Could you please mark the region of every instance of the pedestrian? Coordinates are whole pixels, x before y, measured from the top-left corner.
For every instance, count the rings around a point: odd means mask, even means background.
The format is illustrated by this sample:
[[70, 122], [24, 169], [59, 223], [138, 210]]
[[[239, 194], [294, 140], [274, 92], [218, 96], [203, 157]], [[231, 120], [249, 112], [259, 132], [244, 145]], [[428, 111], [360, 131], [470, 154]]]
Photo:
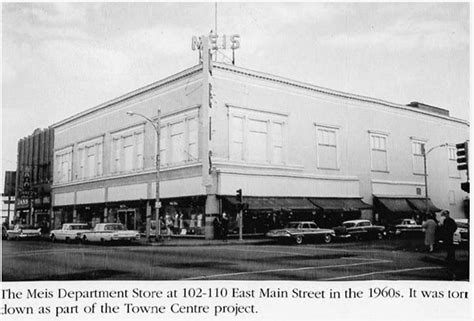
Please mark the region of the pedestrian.
[[222, 224], [221, 220], [219, 216], [216, 216], [213, 222], [214, 234], [214, 239], [219, 239], [221, 238], [221, 234]]
[[446, 247], [447, 255], [446, 260], [449, 264], [453, 264], [455, 261], [455, 249], [453, 243], [453, 235], [457, 228], [457, 224], [455, 222], [450, 216], [450, 214], [448, 210], [444, 210], [440, 215], [444, 217], [443, 226], [443, 230], [444, 238], [443, 240]]
[[433, 218], [430, 214], [424, 222], [423, 221], [422, 227], [425, 233], [425, 242], [424, 240], [425, 245], [429, 248], [429, 252], [434, 252], [435, 235], [437, 224]]
[[227, 241], [227, 237], [229, 224], [229, 220], [226, 213], [224, 212], [223, 211], [222, 218], [222, 224], [221, 222], [222, 227], [221, 231], [222, 235], [221, 235], [223, 240], [226, 241]]

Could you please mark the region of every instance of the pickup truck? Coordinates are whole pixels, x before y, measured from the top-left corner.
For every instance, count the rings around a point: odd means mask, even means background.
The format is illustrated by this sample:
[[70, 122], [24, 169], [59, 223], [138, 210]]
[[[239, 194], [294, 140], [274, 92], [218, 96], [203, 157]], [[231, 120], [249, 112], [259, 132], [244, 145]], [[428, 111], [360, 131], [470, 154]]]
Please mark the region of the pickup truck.
[[98, 223], [93, 229], [82, 234], [82, 241], [86, 243], [87, 242], [103, 242], [122, 241], [126, 241], [130, 242], [134, 240], [140, 240], [140, 233], [135, 230], [127, 230], [123, 224], [119, 223]]
[[61, 229], [52, 230], [50, 233], [50, 240], [53, 242], [58, 241], [58, 240], [67, 242], [74, 241], [80, 241], [84, 232], [90, 231], [90, 226], [86, 223], [64, 223]]
[[342, 223], [342, 226], [336, 227], [334, 229], [336, 233], [336, 237], [347, 238], [349, 237], [357, 240], [364, 239], [382, 239], [386, 234], [385, 227], [372, 225], [372, 223], [368, 220], [350, 220]]

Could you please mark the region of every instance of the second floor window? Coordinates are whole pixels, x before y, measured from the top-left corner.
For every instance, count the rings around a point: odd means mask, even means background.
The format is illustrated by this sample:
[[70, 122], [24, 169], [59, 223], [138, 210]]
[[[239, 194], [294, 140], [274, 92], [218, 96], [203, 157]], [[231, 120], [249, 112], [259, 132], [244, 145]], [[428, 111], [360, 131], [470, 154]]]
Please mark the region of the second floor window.
[[371, 167], [372, 171], [379, 171], [386, 172], [388, 171], [387, 146], [387, 136], [380, 134], [370, 134], [371, 154]]
[[249, 146], [249, 160], [256, 162], [267, 162], [267, 134], [268, 130], [266, 121], [256, 120], [249, 119], [249, 134], [248, 138]]
[[129, 172], [143, 169], [144, 165], [143, 159], [144, 159], [144, 126], [140, 126], [135, 128], [126, 130], [112, 135], [112, 173]]
[[317, 167], [323, 169], [338, 169], [337, 143], [337, 129], [330, 127], [317, 126]]
[[103, 171], [102, 161], [103, 157], [103, 137], [85, 142], [78, 145], [78, 163], [79, 165], [77, 169], [76, 176], [79, 179], [84, 179], [91, 178], [102, 175]]
[[413, 173], [416, 174], [424, 174], [424, 157], [423, 157], [425, 150], [425, 142], [417, 141], [413, 141], [412, 144], [413, 165]]
[[286, 156], [287, 115], [283, 115], [235, 107], [230, 107], [229, 120], [229, 159], [237, 161], [247, 161], [251, 163], [281, 165], [287, 163]]
[[67, 148], [55, 153], [55, 174], [54, 179], [55, 183], [64, 183], [72, 181], [72, 158], [73, 154], [72, 147]]
[[173, 115], [168, 117], [164, 117], [161, 122], [160, 147], [160, 167], [172, 166], [185, 164], [188, 162], [195, 162], [199, 160], [199, 151], [198, 147], [199, 135], [199, 120], [198, 109]]

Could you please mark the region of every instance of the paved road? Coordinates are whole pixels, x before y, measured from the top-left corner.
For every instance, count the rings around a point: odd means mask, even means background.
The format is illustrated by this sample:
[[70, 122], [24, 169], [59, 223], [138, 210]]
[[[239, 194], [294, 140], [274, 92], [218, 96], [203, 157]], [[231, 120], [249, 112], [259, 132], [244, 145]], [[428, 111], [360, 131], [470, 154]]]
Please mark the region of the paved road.
[[308, 244], [300, 246], [273, 244], [245, 245], [225, 244], [218, 242], [214, 244], [202, 246], [112, 246], [53, 243], [42, 241], [2, 241], [2, 281], [45, 280], [292, 280], [453, 280], [468, 280], [468, 250], [457, 250], [458, 263], [454, 269], [449, 269], [444, 262], [444, 252], [440, 251], [433, 254], [422, 252], [421, 240], [383, 240], [379, 241], [351, 242], [327, 244]]

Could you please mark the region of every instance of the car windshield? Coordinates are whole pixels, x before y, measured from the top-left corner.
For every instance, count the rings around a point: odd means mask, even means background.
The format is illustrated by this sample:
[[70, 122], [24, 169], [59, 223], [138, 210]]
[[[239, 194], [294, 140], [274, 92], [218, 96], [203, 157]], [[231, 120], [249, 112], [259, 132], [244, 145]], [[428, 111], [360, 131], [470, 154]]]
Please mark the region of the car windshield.
[[293, 223], [289, 223], [287, 226], [287, 228], [298, 228], [301, 223], [297, 222], [291, 222]]
[[370, 222], [361, 222], [357, 225], [360, 226], [370, 226], [371, 225]]
[[20, 229], [33, 229], [35, 228], [31, 225], [18, 225], [17, 228]]
[[72, 225], [70, 226], [70, 230], [79, 230], [88, 229], [88, 225], [86, 224], [82, 225]]
[[469, 224], [464, 222], [456, 222], [456, 223], [459, 228], [463, 228], [467, 229], [469, 226]]
[[106, 230], [125, 230], [124, 226], [120, 224], [110, 224], [112, 225], [107, 225], [103, 228]]
[[355, 226], [355, 223], [349, 222], [345, 223], [342, 224], [342, 225], [347, 228], [350, 228]]

